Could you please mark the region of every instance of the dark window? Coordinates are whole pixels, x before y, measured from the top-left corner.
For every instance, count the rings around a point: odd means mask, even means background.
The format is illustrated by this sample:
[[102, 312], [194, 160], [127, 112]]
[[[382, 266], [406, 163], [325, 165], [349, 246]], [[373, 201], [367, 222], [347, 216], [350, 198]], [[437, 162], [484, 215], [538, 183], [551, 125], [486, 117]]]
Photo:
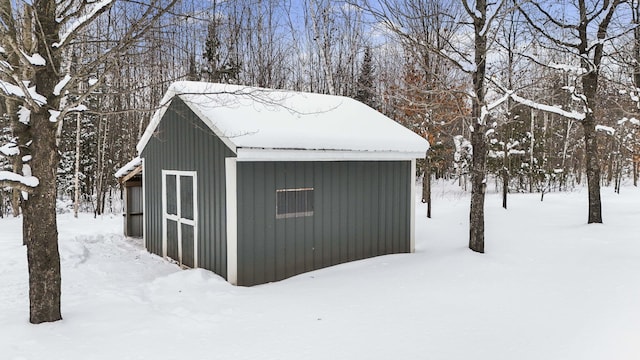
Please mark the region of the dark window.
[[314, 188], [300, 188], [298, 189], [282, 189], [276, 190], [276, 218], [278, 219], [298, 217], [312, 216], [314, 211]]
[[166, 189], [167, 195], [166, 193], [167, 205], [167, 214], [172, 215], [177, 215], [177, 203], [176, 180], [176, 175], [166, 175]]
[[186, 219], [193, 220], [194, 218], [193, 193], [193, 176], [180, 176], [180, 205], [181, 217]]

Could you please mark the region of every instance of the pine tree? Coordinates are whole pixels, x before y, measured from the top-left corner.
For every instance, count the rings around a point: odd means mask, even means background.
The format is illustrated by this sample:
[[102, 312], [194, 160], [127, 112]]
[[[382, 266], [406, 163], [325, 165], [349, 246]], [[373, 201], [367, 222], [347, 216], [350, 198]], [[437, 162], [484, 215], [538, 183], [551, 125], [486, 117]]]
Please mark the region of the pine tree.
[[207, 74], [208, 81], [214, 82], [233, 83], [237, 83], [241, 69], [241, 64], [235, 60], [235, 56], [231, 56], [231, 51], [225, 51], [219, 35], [221, 23], [218, 19], [214, 19], [209, 22], [207, 36], [205, 42], [205, 48], [203, 53], [203, 57], [206, 63], [203, 73]]
[[376, 98], [374, 80], [375, 75], [372, 60], [371, 48], [368, 45], [365, 49], [363, 60], [358, 79], [357, 84], [355, 99], [373, 108], [376, 108]]

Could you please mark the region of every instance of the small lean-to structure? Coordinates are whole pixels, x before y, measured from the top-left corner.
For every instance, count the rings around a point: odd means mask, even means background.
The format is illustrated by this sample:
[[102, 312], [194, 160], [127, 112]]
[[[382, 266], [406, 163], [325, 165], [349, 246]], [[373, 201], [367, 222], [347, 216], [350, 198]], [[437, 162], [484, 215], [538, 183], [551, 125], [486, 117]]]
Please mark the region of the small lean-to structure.
[[346, 97], [197, 82], [177, 82], [170, 87], [137, 147], [143, 165], [144, 243], [150, 252], [172, 259], [184, 266], [205, 268], [217, 273], [233, 284], [247, 286], [280, 280], [301, 273], [337, 264], [385, 254], [413, 252], [414, 248], [415, 159], [424, 157], [429, 146], [426, 140], [368, 106]]
[[136, 157], [116, 172], [115, 176], [119, 181], [122, 195], [123, 205], [124, 232], [125, 236], [134, 237], [143, 237], [143, 206], [142, 183], [142, 162], [140, 158]]

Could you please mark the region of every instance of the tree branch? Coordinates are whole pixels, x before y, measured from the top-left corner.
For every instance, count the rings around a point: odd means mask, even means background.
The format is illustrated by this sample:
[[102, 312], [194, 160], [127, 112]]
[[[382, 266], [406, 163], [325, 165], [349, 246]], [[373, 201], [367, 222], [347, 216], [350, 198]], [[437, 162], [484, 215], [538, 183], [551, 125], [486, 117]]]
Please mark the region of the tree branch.
[[32, 176], [24, 176], [8, 171], [0, 171], [0, 187], [8, 187], [16, 189], [30, 193], [37, 187], [39, 183], [38, 179]]

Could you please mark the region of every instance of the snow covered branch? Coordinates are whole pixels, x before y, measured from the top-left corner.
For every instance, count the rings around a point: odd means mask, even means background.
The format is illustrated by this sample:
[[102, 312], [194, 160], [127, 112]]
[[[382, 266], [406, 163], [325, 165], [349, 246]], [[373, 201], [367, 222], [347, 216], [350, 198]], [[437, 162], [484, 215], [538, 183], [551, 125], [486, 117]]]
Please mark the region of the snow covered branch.
[[512, 100], [523, 105], [539, 110], [559, 115], [568, 118], [580, 121], [584, 120], [586, 116], [582, 113], [575, 111], [567, 111], [555, 106], [538, 103], [534, 101], [524, 98], [512, 93], [510, 96]]
[[25, 176], [17, 174], [12, 172], [6, 171], [0, 171], [0, 187], [8, 187], [20, 190], [29, 193], [33, 191], [33, 189], [39, 185], [39, 181], [36, 177], [32, 176]]
[[[515, 94], [513, 90], [508, 89], [503, 85], [494, 77], [489, 80], [501, 90], [505, 94], [495, 102], [500, 102], [506, 100], [506, 98], [510, 98], [514, 101], [518, 103], [529, 107], [535, 109], [559, 115], [563, 117], [579, 121], [585, 120], [586, 114], [581, 112], [564, 110], [557, 106], [547, 105], [528, 99], [527, 99]], [[572, 93], [573, 96], [578, 98], [586, 103], [586, 98]], [[565, 90], [574, 91], [573, 88], [565, 87]]]
[[77, 34], [80, 29], [89, 24], [98, 16], [109, 8], [113, 1], [111, 0], [84, 1], [80, 2], [72, 0], [62, 2], [59, 6], [58, 22], [60, 23], [60, 28], [59, 41], [51, 45], [57, 49], [73, 38], [73, 34]]
[[480, 118], [477, 120], [481, 123], [485, 123], [486, 117], [488, 116], [489, 112], [499, 106], [503, 103], [508, 100], [511, 95], [510, 93], [505, 93], [505, 94], [493, 102], [482, 107], [481, 110]]
[[14, 156], [19, 154], [19, 150], [17, 144], [11, 142], [4, 145], [0, 146], [0, 156], [6, 156], [4, 157], [10, 156]]
[[38, 107], [43, 105], [47, 103], [47, 99], [43, 95], [36, 93], [35, 86], [29, 87], [30, 83], [27, 81], [17, 82], [18, 85], [15, 85], [3, 80], [0, 80], [0, 90], [7, 96], [16, 98], [31, 103], [34, 107]]
[[596, 131], [599, 131], [607, 133], [609, 135], [614, 135], [615, 133], [615, 129], [611, 127], [603, 125], [596, 125], [595, 127]]

